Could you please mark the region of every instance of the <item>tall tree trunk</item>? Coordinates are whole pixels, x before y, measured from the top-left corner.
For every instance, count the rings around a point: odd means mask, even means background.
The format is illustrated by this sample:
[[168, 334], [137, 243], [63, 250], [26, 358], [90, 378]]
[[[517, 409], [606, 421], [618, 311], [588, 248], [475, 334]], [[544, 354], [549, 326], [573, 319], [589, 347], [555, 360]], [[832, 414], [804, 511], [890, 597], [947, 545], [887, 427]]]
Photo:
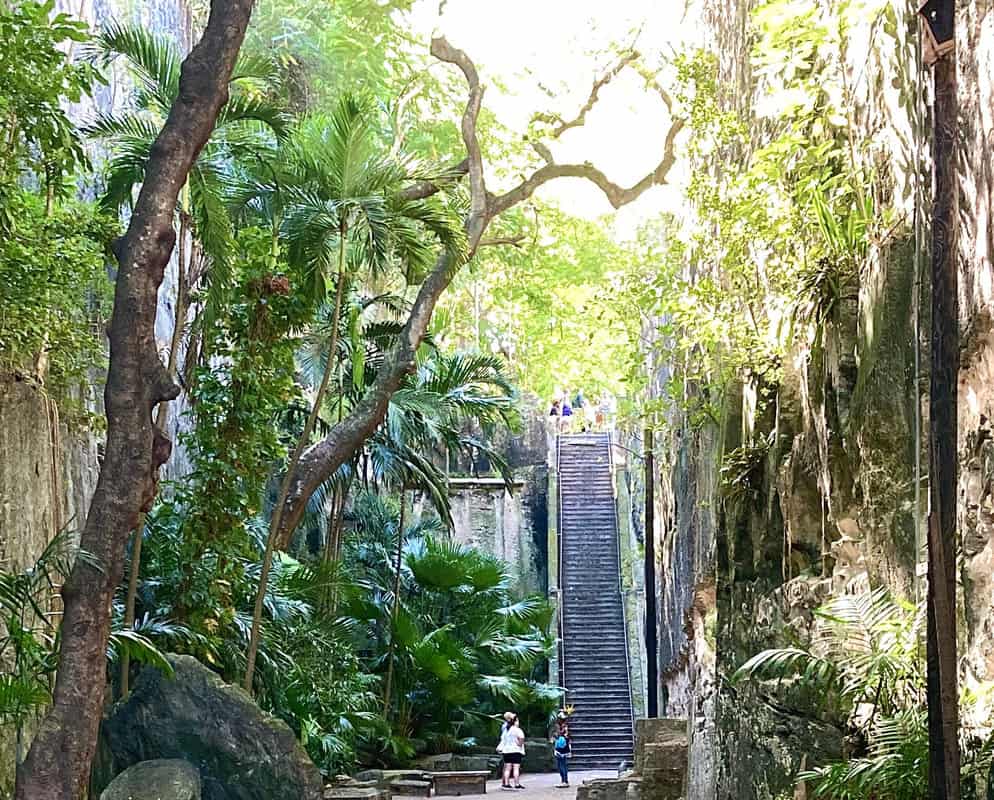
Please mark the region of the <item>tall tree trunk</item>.
[[396, 651], [395, 638], [396, 623], [400, 608], [402, 554], [403, 550], [405, 521], [406, 493], [402, 485], [401, 492], [401, 502], [397, 533], [397, 544], [395, 554], [393, 596], [390, 621], [390, 640], [387, 659], [387, 673], [384, 686], [383, 713], [385, 718], [389, 718], [389, 711], [392, 688], [392, 682], [394, 670], [394, 659]]
[[17, 768], [16, 800], [79, 800], [86, 791], [104, 699], [111, 598], [122, 576], [126, 540], [157, 493], [157, 469], [169, 456], [171, 444], [153, 425], [152, 410], [159, 402], [174, 399], [180, 391], [159, 359], [154, 334], [158, 290], [176, 238], [173, 221], [177, 197], [198, 154], [210, 136], [218, 114], [228, 98], [228, 84], [252, 12], [252, 0], [213, 0], [204, 35], [183, 63], [178, 96], [151, 150], [144, 183], [126, 232], [114, 247], [119, 263], [114, 310], [109, 329], [110, 359], [104, 398], [107, 418], [107, 439], [103, 464], [79, 543], [87, 558], [78, 558], [62, 590], [64, 610], [58, 668], [52, 704], [23, 763]]
[[[189, 230], [188, 223], [181, 212], [178, 248], [176, 306], [174, 310], [174, 326], [171, 338], [166, 368], [169, 375], [174, 376], [177, 370], [178, 355], [186, 316], [186, 277], [188, 273], [186, 266], [186, 240]], [[137, 587], [140, 575], [143, 538], [146, 515], [142, 513], [132, 537], [132, 556], [125, 604], [124, 629], [134, 628]], [[130, 692], [130, 657], [127, 651], [121, 653], [120, 670], [121, 697], [126, 698]], [[156, 429], [164, 432], [168, 417], [168, 405], [161, 401], [155, 408], [154, 423]]]
[[[932, 240], [932, 334], [930, 400], [930, 483], [931, 507], [928, 522], [927, 660], [927, 686], [929, 737], [929, 792], [931, 800], [960, 800], [960, 762], [958, 721], [956, 591], [956, 525], [958, 433], [957, 410], [959, 359], [957, 243], [958, 213], [956, 133], [958, 110], [955, 51], [936, 63], [934, 71], [935, 93], [933, 154], [934, 170], [934, 198]], [[955, 9], [954, 0], [946, 0], [950, 8]]]
[[251, 694], [255, 665], [261, 632], [263, 604], [275, 550], [286, 545], [290, 538], [280, 542], [282, 516], [289, 492], [293, 475], [314, 429], [337, 359], [340, 315], [346, 279], [345, 271], [346, 231], [343, 225], [340, 235], [338, 274], [328, 358], [317, 394], [301, 435], [289, 460], [272, 515], [255, 602], [243, 684], [244, 689]]

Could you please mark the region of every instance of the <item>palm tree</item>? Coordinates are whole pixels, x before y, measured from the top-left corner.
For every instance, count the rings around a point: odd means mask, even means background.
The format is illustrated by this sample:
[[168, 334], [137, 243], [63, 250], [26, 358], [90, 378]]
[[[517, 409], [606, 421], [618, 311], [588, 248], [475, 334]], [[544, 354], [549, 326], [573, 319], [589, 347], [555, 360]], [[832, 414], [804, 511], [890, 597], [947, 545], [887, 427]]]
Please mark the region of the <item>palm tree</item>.
[[[427, 726], [433, 733], [448, 734], [480, 707], [482, 699], [555, 701], [559, 693], [531, 678], [531, 669], [549, 652], [550, 640], [541, 633], [550, 618], [548, 604], [536, 597], [513, 600], [510, 594], [514, 583], [507, 564], [495, 556], [449, 540], [437, 522], [401, 523], [398, 509], [373, 493], [361, 493], [352, 510], [357, 535], [349, 540], [344, 559], [355, 577], [354, 590], [346, 599], [344, 612], [366, 628], [366, 650], [374, 668], [384, 676], [384, 705], [394, 712], [394, 730], [406, 738], [415, 726]], [[404, 749], [396, 736], [386, 743], [397, 751]], [[398, 565], [394, 551], [399, 539], [403, 558]]]
[[[217, 309], [220, 295], [227, 286], [227, 264], [232, 245], [232, 224], [225, 205], [225, 189], [236, 160], [248, 158], [285, 135], [289, 120], [281, 103], [274, 100], [277, 94], [275, 65], [263, 59], [242, 57], [236, 67], [229, 87], [230, 97], [219, 115], [212, 136], [192, 168], [178, 205], [179, 291], [176, 312], [185, 311], [186, 294], [201, 276], [207, 279], [214, 302], [207, 305]], [[135, 25], [110, 23], [91, 44], [95, 56], [106, 64], [123, 57], [135, 82], [133, 109], [99, 114], [83, 131], [89, 136], [109, 141], [111, 152], [105, 171], [105, 190], [100, 203], [114, 212], [132, 203], [135, 188], [143, 182], [152, 145], [178, 95], [182, 59], [172, 40]], [[197, 253], [186, 253], [192, 233]], [[212, 274], [204, 273], [209, 259]]]
[[[289, 187], [274, 182], [260, 182], [257, 198], [279, 198], [278, 206], [283, 216], [280, 229], [288, 245], [289, 259], [308, 268], [315, 298], [320, 301], [326, 296], [329, 277], [335, 284], [328, 353], [337, 354], [342, 307], [349, 283], [363, 270], [376, 277], [394, 268], [409, 278], [426, 272], [439, 243], [447, 248], [458, 262], [465, 248], [465, 237], [457, 217], [436, 199], [406, 199], [402, 189], [422, 176], [417, 173], [414, 162], [388, 153], [378, 134], [378, 121], [372, 102], [347, 95], [341, 99], [332, 114], [315, 116], [304, 120], [284, 150], [285, 171], [295, 179]], [[315, 428], [338, 359], [329, 356], [304, 428], [291, 454], [273, 512], [257, 597], [247, 658], [244, 687], [251, 692], [255, 658], [258, 647], [265, 590], [291, 478]], [[251, 192], [244, 192], [249, 208], [253, 203]]]
[[[344, 496], [358, 472], [359, 460], [364, 459], [363, 474], [370, 475], [376, 485], [425, 491], [446, 523], [449, 519], [447, 474], [437, 464], [456, 452], [483, 455], [509, 483], [511, 475], [508, 466], [486, 439], [499, 427], [514, 430], [519, 423], [516, 391], [505, 371], [504, 362], [497, 356], [482, 354], [446, 354], [436, 349], [429, 337], [419, 359], [418, 368], [392, 397], [384, 423], [374, 432], [363, 449], [329, 481], [323, 494], [337, 495], [339, 503], [335, 516], [340, 523], [344, 508]], [[384, 355], [402, 328], [388, 316], [405, 312], [404, 304], [392, 295], [365, 297], [354, 294], [349, 299], [349, 321], [339, 320], [337, 391], [319, 412], [319, 425], [328, 429], [354, 406], [375, 380]], [[306, 337], [299, 358], [302, 374], [313, 386], [329, 366], [329, 322], [326, 310]], [[333, 553], [337, 554], [341, 542], [335, 542]], [[477, 437], [475, 429], [486, 435]]]

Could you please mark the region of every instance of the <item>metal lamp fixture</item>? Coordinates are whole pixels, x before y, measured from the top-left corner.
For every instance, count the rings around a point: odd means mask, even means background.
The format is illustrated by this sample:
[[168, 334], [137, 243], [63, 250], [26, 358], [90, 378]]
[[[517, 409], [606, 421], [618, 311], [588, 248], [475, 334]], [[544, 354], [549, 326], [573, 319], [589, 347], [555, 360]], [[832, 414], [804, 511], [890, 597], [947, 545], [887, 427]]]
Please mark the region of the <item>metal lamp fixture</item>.
[[954, 31], [955, 15], [954, 1], [950, 0], [927, 0], [920, 7], [918, 12], [924, 21], [924, 33], [923, 37], [924, 59], [927, 65], [932, 66], [940, 59], [955, 49], [955, 35]]

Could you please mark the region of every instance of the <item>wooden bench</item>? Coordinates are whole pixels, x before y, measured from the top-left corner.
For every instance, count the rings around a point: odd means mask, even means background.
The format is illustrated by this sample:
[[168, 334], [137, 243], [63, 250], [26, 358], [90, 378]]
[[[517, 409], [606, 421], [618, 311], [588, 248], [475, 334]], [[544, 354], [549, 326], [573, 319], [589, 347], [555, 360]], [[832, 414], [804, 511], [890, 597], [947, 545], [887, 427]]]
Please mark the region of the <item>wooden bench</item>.
[[486, 782], [491, 772], [485, 771], [434, 771], [429, 773], [434, 783], [434, 792], [436, 796], [450, 796], [477, 795], [486, 793]]

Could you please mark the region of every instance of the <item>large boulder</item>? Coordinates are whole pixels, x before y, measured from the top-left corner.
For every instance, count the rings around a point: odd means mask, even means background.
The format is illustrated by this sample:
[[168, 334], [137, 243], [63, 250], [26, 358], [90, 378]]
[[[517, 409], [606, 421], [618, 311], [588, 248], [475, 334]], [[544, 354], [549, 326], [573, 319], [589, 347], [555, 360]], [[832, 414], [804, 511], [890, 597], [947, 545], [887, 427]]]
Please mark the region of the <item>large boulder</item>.
[[188, 762], [176, 759], [159, 759], [139, 763], [127, 769], [116, 777], [100, 795], [100, 800], [201, 800], [201, 784], [198, 770]]
[[224, 683], [221, 678], [192, 657], [172, 654], [168, 658], [176, 674], [170, 679], [154, 668], [143, 669], [128, 700], [117, 705], [101, 727], [100, 751], [91, 796], [97, 796], [113, 776], [140, 762], [156, 759], [182, 759], [194, 765], [200, 772], [203, 800], [321, 800], [322, 778], [287, 724], [263, 712], [242, 689]]

